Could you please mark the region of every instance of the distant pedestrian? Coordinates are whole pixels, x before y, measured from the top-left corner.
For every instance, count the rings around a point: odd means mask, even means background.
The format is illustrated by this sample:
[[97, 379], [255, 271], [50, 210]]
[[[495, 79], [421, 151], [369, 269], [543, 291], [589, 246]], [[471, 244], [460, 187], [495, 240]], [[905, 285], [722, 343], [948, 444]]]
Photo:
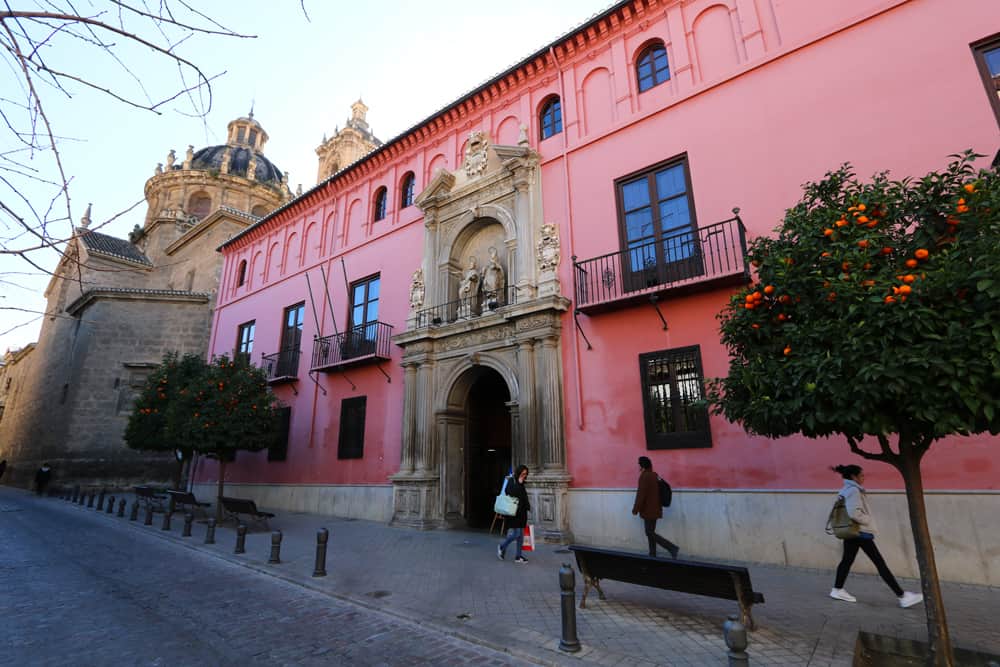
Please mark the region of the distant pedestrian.
[[39, 495], [43, 495], [48, 484], [51, 478], [51, 469], [46, 461], [36, 472], [35, 479], [36, 493]]
[[663, 516], [659, 490], [658, 475], [653, 471], [651, 460], [645, 456], [639, 456], [638, 463], [641, 469], [634, 504], [632, 510], [632, 515], [638, 515], [644, 520], [644, 530], [648, 540], [648, 552], [650, 557], [655, 557], [657, 544], [665, 548], [675, 560], [678, 556], [679, 547], [655, 532], [657, 520]]
[[7, 463], [6, 459], [3, 459], [0, 463], [0, 478], [1, 480], [3, 476], [7, 467]]
[[514, 562], [520, 564], [528, 563], [522, 552], [524, 539], [524, 530], [527, 523], [527, 514], [530, 509], [530, 503], [524, 486], [529, 470], [524, 464], [517, 467], [513, 477], [509, 478], [506, 488], [506, 494], [519, 499], [516, 514], [507, 520], [508, 529], [506, 539], [497, 546], [497, 557], [501, 560], [505, 559], [506, 549], [510, 543], [516, 540], [517, 547]]
[[875, 536], [877, 532], [875, 521], [870, 512], [864, 487], [864, 472], [859, 465], [839, 465], [830, 469], [840, 474], [844, 480], [843, 486], [838, 495], [844, 498], [846, 510], [850, 518], [860, 526], [860, 532], [857, 538], [843, 539], [843, 555], [836, 572], [835, 584], [830, 593], [831, 598], [847, 602], [856, 602], [856, 598], [843, 588], [852, 565], [859, 550], [864, 551], [875, 566], [880, 576], [898, 598], [898, 605], [904, 609], [920, 603], [924, 598], [921, 594], [903, 591], [887, 565], [875, 543]]

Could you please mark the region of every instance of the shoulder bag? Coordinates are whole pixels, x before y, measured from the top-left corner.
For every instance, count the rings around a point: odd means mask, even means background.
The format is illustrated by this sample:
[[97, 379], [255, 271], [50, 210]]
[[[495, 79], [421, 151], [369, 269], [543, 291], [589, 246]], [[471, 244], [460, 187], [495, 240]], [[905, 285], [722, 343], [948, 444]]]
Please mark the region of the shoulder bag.
[[515, 516], [517, 512], [519, 502], [517, 498], [506, 494], [506, 489], [510, 478], [506, 477], [500, 494], [496, 498], [494, 506], [494, 511], [498, 514], [506, 516]]
[[827, 533], [833, 535], [839, 539], [851, 539], [859, 537], [860, 533], [860, 525], [850, 517], [847, 511], [845, 500], [843, 496], [838, 495], [829, 515], [826, 530]]

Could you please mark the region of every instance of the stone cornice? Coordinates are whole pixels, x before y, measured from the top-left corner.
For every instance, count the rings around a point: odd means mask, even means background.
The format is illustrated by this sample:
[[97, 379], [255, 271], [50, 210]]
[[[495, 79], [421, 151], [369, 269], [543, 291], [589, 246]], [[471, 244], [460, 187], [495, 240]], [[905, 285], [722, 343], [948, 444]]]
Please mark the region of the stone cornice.
[[115, 288], [103, 287], [89, 290], [76, 299], [65, 309], [70, 316], [76, 316], [94, 302], [100, 299], [163, 302], [171, 302], [176, 303], [183, 302], [204, 304], [209, 302], [212, 296], [210, 293], [175, 290], [163, 290], [128, 288]]

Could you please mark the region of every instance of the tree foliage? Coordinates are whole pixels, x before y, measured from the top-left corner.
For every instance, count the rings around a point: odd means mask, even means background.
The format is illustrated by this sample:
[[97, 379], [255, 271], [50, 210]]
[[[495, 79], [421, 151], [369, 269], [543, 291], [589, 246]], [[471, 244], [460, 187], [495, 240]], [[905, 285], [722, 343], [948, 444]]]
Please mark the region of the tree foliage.
[[275, 399], [269, 390], [264, 372], [241, 357], [232, 360], [224, 355], [207, 364], [198, 356], [189, 354], [179, 358], [176, 354], [168, 354], [161, 365], [151, 374], [137, 400], [126, 429], [125, 438], [128, 446], [138, 449], [168, 451], [179, 450], [188, 454], [194, 452], [214, 458], [229, 459], [236, 450], [258, 451], [275, 443], [276, 431]]
[[908, 434], [921, 448], [946, 435], [1000, 431], [1000, 177], [995, 171], [973, 170], [974, 155], [966, 152], [944, 170], [918, 179], [890, 180], [885, 172], [861, 183], [847, 165], [804, 187], [804, 197], [786, 215], [775, 236], [754, 239], [748, 255], [759, 279], [733, 298], [720, 316], [722, 339], [732, 354], [728, 376], [710, 384], [710, 395], [716, 410], [753, 433], [776, 437], [797, 433], [812, 437], [842, 434], [855, 441], [865, 435]]

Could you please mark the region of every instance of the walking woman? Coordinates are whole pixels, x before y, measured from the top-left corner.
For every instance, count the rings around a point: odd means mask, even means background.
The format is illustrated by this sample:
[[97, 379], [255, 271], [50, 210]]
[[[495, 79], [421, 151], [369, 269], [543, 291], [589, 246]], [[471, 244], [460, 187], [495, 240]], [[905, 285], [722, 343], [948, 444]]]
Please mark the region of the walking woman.
[[842, 475], [844, 482], [838, 496], [844, 497], [847, 514], [860, 526], [859, 537], [843, 540], [843, 555], [836, 572], [835, 584], [830, 593], [831, 598], [847, 602], [856, 602], [856, 598], [844, 589], [844, 584], [857, 554], [859, 550], [864, 551], [875, 566], [880, 576], [898, 598], [898, 605], [904, 609], [920, 603], [924, 597], [920, 594], [903, 591], [885, 562], [875, 543], [877, 528], [870, 511], [864, 486], [864, 472], [859, 465], [840, 465], [830, 469]]
[[516, 556], [514, 562], [520, 564], [528, 563], [522, 552], [524, 537], [524, 530], [527, 523], [527, 514], [530, 509], [530, 503], [524, 485], [526, 479], [528, 475], [528, 468], [524, 464], [517, 467], [514, 477], [509, 479], [506, 488], [506, 494], [518, 498], [518, 506], [515, 516], [508, 518], [508, 532], [505, 540], [497, 546], [497, 557], [503, 561], [506, 550], [510, 543], [516, 540], [517, 546]]

